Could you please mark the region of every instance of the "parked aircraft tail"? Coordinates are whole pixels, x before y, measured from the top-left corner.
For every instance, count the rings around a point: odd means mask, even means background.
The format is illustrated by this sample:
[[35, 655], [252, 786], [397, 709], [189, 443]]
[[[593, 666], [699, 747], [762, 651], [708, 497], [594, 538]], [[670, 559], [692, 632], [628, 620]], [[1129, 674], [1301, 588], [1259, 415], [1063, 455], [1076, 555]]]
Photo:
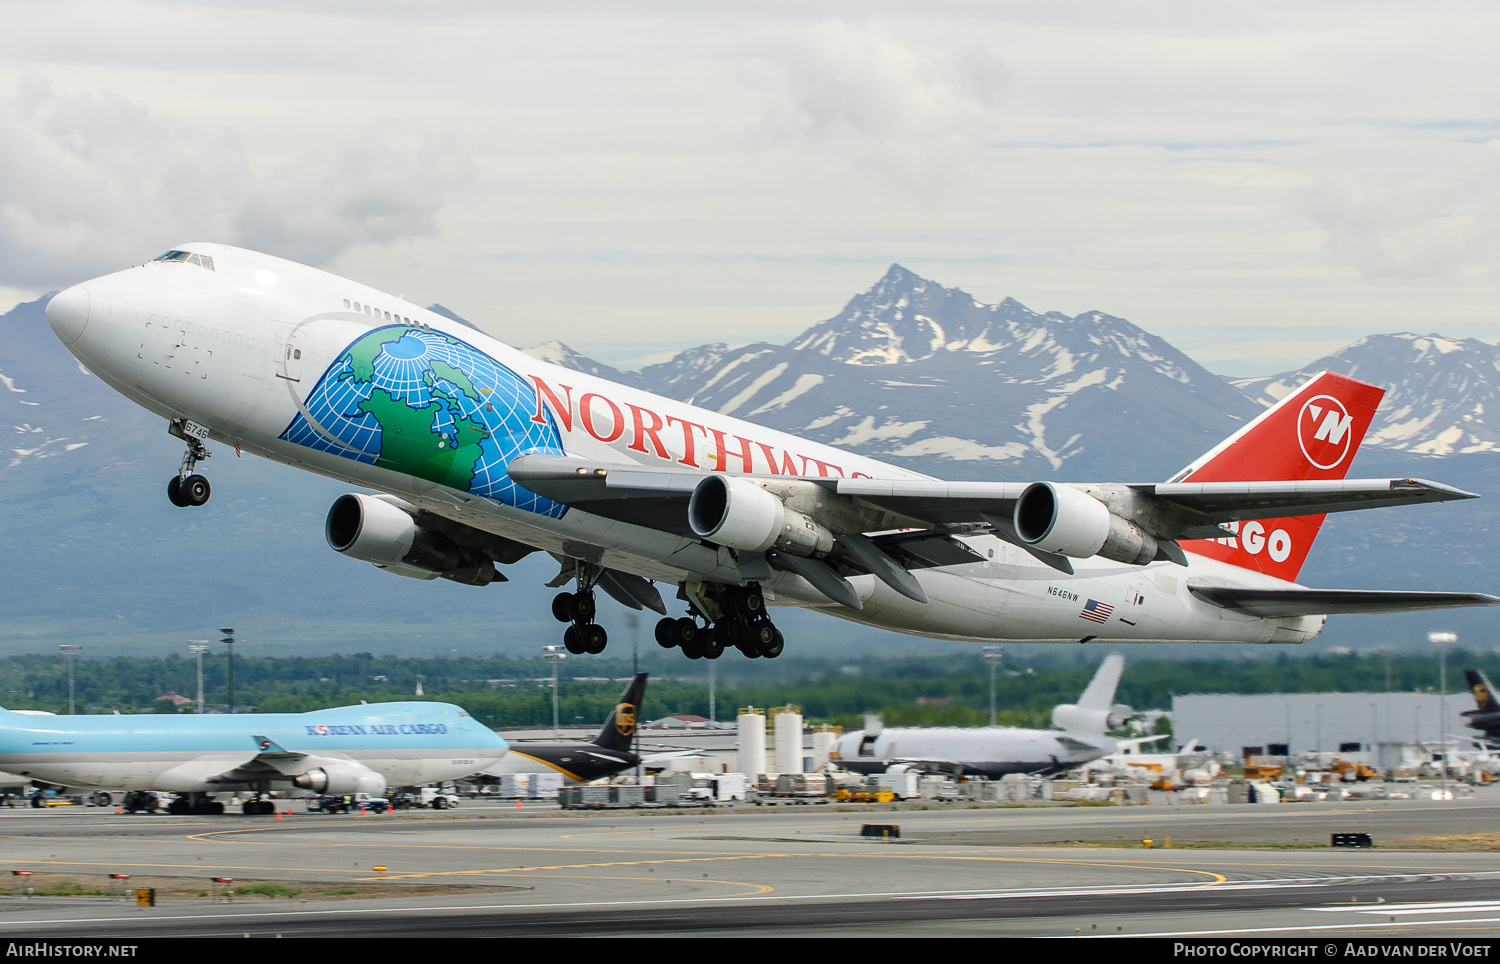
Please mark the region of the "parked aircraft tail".
[[1482, 731], [1484, 742], [1490, 745], [1500, 744], [1500, 704], [1495, 695], [1494, 687], [1482, 671], [1466, 669], [1465, 676], [1476, 703], [1475, 709], [1462, 712], [1468, 726]]
[[593, 743], [602, 748], [620, 751], [630, 751], [638, 723], [638, 713], [643, 699], [648, 673], [638, 673], [627, 687]]
[[[1326, 371], [1315, 376], [1173, 477], [1172, 482], [1211, 482], [1333, 480], [1344, 479], [1385, 392], [1382, 388]], [[1323, 514], [1227, 523], [1237, 535], [1220, 539], [1185, 542], [1187, 551], [1294, 582], [1320, 529]]]
[[1129, 706], [1113, 704], [1116, 689], [1123, 670], [1124, 658], [1122, 654], [1114, 653], [1106, 656], [1093, 678], [1076, 704], [1064, 704], [1055, 706], [1052, 717], [1054, 726], [1070, 731], [1101, 734], [1122, 724], [1134, 713]]
[[1489, 713], [1500, 712], [1500, 702], [1497, 702], [1492, 685], [1485, 674], [1481, 671], [1469, 669], [1464, 671], [1467, 682], [1476, 702], [1476, 713]]

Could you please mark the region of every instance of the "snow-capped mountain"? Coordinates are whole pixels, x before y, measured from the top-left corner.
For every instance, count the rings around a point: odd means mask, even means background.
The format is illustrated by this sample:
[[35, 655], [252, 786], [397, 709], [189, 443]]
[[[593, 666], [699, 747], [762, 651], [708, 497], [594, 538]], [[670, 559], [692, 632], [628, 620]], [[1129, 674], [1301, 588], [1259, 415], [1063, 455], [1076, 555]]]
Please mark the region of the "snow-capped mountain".
[[1235, 386], [1261, 405], [1269, 405], [1321, 370], [1336, 371], [1387, 388], [1387, 392], [1364, 446], [1423, 455], [1441, 456], [1500, 451], [1500, 431], [1487, 427], [1486, 412], [1500, 413], [1500, 347], [1474, 339], [1453, 339], [1431, 334], [1397, 333], [1367, 336], [1293, 373], [1234, 381]]
[[[1159, 338], [1122, 319], [1096, 311], [1071, 317], [1055, 312], [1040, 314], [1011, 299], [987, 306], [961, 290], [945, 288], [894, 264], [875, 286], [851, 299], [840, 314], [809, 329], [785, 346], [758, 344], [735, 349], [716, 344], [696, 348], [640, 372], [641, 387], [748, 420], [952, 477], [991, 478], [1108, 476], [1149, 479], [1164, 477], [1231, 432], [1255, 411], [1232, 387]], [[1140, 446], [1141, 438], [1156, 438], [1158, 445]]]

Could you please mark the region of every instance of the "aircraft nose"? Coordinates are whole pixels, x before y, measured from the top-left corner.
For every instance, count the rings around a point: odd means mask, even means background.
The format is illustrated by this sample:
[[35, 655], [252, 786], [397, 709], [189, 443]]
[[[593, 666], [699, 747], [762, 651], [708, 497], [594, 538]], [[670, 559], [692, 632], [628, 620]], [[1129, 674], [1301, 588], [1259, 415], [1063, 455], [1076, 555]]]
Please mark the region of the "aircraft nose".
[[51, 299], [46, 308], [46, 316], [53, 330], [65, 345], [72, 345], [82, 334], [89, 319], [91, 301], [86, 285], [80, 284], [61, 291]]

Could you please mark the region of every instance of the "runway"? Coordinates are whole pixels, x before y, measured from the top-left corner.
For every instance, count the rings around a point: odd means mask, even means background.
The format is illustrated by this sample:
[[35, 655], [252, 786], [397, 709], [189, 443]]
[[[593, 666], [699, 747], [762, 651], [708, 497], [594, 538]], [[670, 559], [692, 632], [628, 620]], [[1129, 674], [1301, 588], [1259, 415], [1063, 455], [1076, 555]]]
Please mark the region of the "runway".
[[[871, 812], [823, 806], [711, 813], [624, 811], [580, 814], [499, 806], [378, 816], [295, 814], [285, 820], [121, 815], [79, 808], [62, 811], [0, 811], [0, 860], [5, 870], [30, 870], [34, 880], [100, 884], [115, 872], [158, 888], [158, 907], [141, 909], [116, 897], [0, 897], [0, 934], [10, 937], [283, 936], [687, 935], [1104, 936], [1153, 934], [1242, 936], [1497, 936], [1500, 924], [1500, 852], [1387, 849], [1381, 842], [1500, 832], [1500, 801], [1487, 794], [1468, 802], [1400, 801], [1264, 807], [1110, 807], [942, 809]], [[295, 898], [240, 895], [232, 904], [207, 898], [215, 876], [302, 890]], [[1370, 831], [1378, 844], [1374, 850], [1331, 850], [1330, 831]], [[1175, 841], [1254, 843], [1278, 849], [1160, 847], [1169, 832]], [[900, 841], [861, 839], [862, 823], [899, 824]]]

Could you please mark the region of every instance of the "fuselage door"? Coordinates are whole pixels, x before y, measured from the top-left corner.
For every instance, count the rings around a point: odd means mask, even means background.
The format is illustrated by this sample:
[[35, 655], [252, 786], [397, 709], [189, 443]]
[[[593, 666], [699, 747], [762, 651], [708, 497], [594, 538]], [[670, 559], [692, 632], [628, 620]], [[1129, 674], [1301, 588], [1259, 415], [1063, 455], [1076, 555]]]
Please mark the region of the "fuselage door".
[[[300, 383], [305, 368], [304, 359], [307, 349], [306, 324], [294, 326], [288, 325], [277, 325], [277, 376], [293, 383]], [[303, 392], [298, 392], [298, 397], [302, 396]]]

